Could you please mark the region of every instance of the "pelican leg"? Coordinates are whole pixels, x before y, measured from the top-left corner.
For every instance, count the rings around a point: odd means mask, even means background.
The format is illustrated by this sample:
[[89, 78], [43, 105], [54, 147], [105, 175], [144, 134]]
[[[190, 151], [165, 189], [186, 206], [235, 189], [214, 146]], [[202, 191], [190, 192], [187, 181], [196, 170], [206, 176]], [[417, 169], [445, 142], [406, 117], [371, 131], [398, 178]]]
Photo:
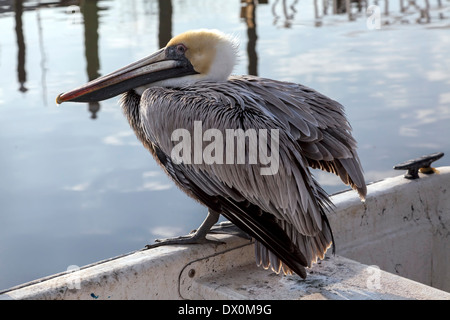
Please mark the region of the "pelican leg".
[[147, 245], [146, 248], [153, 248], [165, 245], [174, 245], [197, 244], [201, 244], [210, 243], [219, 244], [223, 243], [219, 241], [206, 239], [206, 236], [210, 230], [217, 222], [219, 218], [220, 214], [214, 211], [209, 210], [207, 216], [198, 229], [192, 232], [189, 235], [166, 239], [159, 239], [155, 240], [156, 243], [151, 245]]

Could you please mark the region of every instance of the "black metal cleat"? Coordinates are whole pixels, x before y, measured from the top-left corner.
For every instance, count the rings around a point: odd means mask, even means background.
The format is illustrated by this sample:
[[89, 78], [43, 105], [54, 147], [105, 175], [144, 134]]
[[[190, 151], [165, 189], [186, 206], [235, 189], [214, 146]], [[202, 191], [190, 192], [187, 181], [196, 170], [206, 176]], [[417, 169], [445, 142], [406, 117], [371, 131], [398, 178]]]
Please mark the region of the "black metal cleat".
[[428, 155], [415, 159], [404, 162], [393, 167], [396, 170], [407, 170], [409, 171], [405, 174], [405, 178], [410, 179], [419, 179], [419, 174], [418, 176], [419, 171], [426, 174], [431, 174], [435, 172], [435, 169], [431, 167], [431, 163], [443, 157], [445, 153], [440, 152]]

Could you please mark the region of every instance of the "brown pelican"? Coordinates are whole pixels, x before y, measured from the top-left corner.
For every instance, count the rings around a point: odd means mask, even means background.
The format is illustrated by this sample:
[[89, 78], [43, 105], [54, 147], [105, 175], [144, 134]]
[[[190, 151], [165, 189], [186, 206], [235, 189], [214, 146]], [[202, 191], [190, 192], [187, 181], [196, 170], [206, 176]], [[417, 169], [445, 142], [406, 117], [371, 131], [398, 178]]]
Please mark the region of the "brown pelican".
[[[205, 236], [221, 214], [243, 231], [255, 239], [255, 256], [258, 265], [287, 274], [294, 272], [305, 279], [306, 269], [323, 256], [333, 243], [332, 232], [325, 213], [332, 207], [329, 197], [312, 176], [309, 168], [318, 168], [334, 173], [359, 193], [362, 200], [366, 194], [366, 187], [350, 126], [346, 118], [341, 104], [303, 85], [250, 76], [230, 76], [236, 61], [237, 45], [231, 37], [214, 30], [197, 30], [185, 32], [171, 39], [165, 47], [145, 58], [57, 97], [57, 102], [88, 102], [104, 100], [123, 93], [121, 104], [124, 113], [138, 138], [177, 185], [190, 196], [209, 208], [208, 217], [194, 234], [174, 239], [167, 239], [162, 243], [198, 243], [207, 241]], [[274, 174], [260, 174], [261, 165], [249, 162], [251, 138], [245, 139], [245, 161], [240, 163], [215, 163], [175, 161], [171, 153], [176, 143], [172, 138], [173, 132], [181, 128], [194, 136], [195, 124], [200, 123], [203, 130], [214, 129], [224, 134], [227, 130], [268, 129], [277, 131], [279, 163]], [[267, 137], [265, 147], [270, 149], [270, 141]]]

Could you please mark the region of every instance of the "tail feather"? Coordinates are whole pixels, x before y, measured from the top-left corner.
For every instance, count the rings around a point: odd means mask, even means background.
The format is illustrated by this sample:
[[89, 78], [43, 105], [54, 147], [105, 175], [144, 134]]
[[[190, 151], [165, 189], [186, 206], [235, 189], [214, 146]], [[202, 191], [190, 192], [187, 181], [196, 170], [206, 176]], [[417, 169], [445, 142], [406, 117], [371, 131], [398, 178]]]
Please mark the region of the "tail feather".
[[[326, 253], [333, 244], [333, 239], [331, 230], [326, 222], [324, 220], [322, 227], [322, 231], [313, 237], [309, 236], [305, 236], [299, 233], [289, 226], [284, 226], [286, 232], [293, 240], [295, 237], [295, 244], [304, 255], [307, 261], [307, 265], [305, 267], [310, 267], [320, 259], [320, 260], [324, 259]], [[257, 265], [262, 267], [265, 269], [269, 269], [278, 274], [282, 272], [284, 274], [292, 274], [293, 270], [288, 267], [278, 256], [277, 254], [272, 252], [257, 240], [255, 246], [255, 257]], [[300, 275], [304, 279], [306, 276], [306, 272], [304, 266]]]
[[[270, 269], [277, 274], [282, 273], [286, 275], [290, 275], [294, 273], [294, 271], [280, 259], [277, 255], [273, 253], [268, 249], [261, 243], [259, 241], [255, 241], [255, 255], [256, 263], [258, 267], [262, 267], [266, 270]], [[306, 271], [305, 267], [301, 267], [300, 271], [297, 271], [302, 278], [306, 278]]]
[[313, 179], [316, 191], [315, 196], [321, 214], [322, 226], [315, 236], [308, 236], [301, 233], [290, 223], [285, 220], [279, 220], [275, 223], [280, 226], [292, 243], [303, 256], [303, 259], [307, 261], [298, 270], [292, 270], [282, 259], [283, 255], [278, 252], [272, 252], [265, 246], [257, 240], [255, 244], [255, 257], [257, 265], [266, 269], [270, 269], [278, 274], [283, 272], [286, 276], [295, 272], [303, 278], [306, 278], [306, 267], [310, 268], [315, 263], [320, 259], [324, 259], [326, 253], [330, 247], [333, 247], [332, 253], [334, 254], [335, 250], [333, 234], [325, 212], [332, 210], [332, 203], [327, 193], [321, 188], [317, 182]]

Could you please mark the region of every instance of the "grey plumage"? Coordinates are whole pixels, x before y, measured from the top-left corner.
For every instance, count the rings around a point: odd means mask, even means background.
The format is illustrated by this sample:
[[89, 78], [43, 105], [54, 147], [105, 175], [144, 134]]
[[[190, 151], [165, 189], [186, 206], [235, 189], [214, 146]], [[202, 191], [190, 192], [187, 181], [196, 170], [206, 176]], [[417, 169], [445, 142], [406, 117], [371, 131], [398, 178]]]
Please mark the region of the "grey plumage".
[[[356, 152], [356, 143], [351, 134], [351, 128], [340, 104], [305, 86], [250, 76], [233, 76], [226, 82], [203, 81], [180, 88], [151, 87], [140, 96], [133, 91], [126, 93], [121, 101], [124, 112], [138, 137], [177, 185], [190, 196], [223, 215], [256, 239], [255, 254], [257, 264], [278, 272], [290, 273], [294, 271], [305, 278], [306, 274], [304, 269], [319, 259], [323, 259], [325, 253], [334, 241], [326, 215], [330, 207], [329, 198], [312, 176], [309, 167], [322, 169], [336, 174], [347, 184], [356, 189], [363, 200], [366, 194], [366, 188], [360, 162]], [[204, 131], [211, 128], [217, 129], [225, 134], [225, 129], [279, 129], [280, 161], [278, 174], [272, 175], [259, 175], [260, 164], [177, 164], [169, 157], [175, 144], [170, 137], [175, 129], [183, 128], [193, 133], [194, 121], [202, 121]]]

